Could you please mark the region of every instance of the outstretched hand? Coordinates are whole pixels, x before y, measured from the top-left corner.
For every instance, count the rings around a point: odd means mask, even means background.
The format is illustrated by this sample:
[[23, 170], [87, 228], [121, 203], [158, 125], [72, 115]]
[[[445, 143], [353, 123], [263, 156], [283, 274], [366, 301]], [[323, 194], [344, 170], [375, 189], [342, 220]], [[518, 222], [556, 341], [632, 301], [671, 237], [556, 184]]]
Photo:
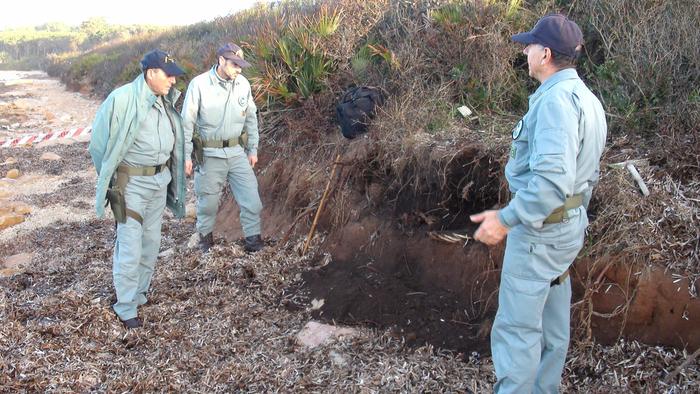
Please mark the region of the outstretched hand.
[[471, 221], [477, 223], [482, 223], [480, 225], [474, 234], [474, 239], [476, 240], [492, 246], [498, 244], [507, 235], [509, 228], [501, 224], [499, 219], [497, 210], [489, 210], [470, 216]]

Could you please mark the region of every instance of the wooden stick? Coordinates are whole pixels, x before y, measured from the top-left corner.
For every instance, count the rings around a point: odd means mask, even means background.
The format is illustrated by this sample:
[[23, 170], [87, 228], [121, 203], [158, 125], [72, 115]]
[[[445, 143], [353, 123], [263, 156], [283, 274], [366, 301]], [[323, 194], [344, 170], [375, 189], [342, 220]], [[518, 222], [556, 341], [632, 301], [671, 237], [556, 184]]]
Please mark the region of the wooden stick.
[[637, 170], [634, 164], [641, 166], [647, 166], [649, 163], [647, 159], [640, 159], [636, 160], [627, 160], [623, 162], [613, 163], [606, 165], [610, 168], [617, 169], [626, 168], [630, 173], [638, 185], [642, 193], [646, 198], [650, 193], [648, 188]]
[[650, 193], [647, 187], [636, 168], [635, 167], [632, 163], [628, 163], [626, 166], [627, 169], [631, 174], [637, 183], [642, 193], [645, 197], [649, 196]]
[[319, 204], [316, 214], [305, 243], [301, 256], [303, 256], [307, 251], [311, 240], [315, 231], [319, 217], [324, 206], [326, 200], [328, 196], [331, 184], [335, 174], [336, 169], [340, 159], [340, 153], [338, 153], [334, 162], [331, 173], [322, 197]]
[[629, 163], [639, 166], [646, 166], [650, 165], [648, 159], [637, 159], [633, 160], [628, 160], [621, 162], [608, 164], [607, 166], [610, 168], [618, 169], [625, 168]]
[[313, 211], [312, 207], [307, 207], [309, 208], [304, 209], [294, 220], [288, 231], [287, 231], [285, 235], [282, 239], [279, 244], [284, 245], [288, 240], [293, 230], [300, 220], [305, 216]]

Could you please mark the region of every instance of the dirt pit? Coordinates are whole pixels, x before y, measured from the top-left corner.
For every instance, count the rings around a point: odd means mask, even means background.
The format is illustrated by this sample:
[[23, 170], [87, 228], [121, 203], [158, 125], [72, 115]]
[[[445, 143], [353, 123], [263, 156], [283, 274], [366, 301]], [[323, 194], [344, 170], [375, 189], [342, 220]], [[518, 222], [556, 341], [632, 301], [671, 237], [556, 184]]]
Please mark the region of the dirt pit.
[[319, 269], [305, 272], [303, 277], [310, 295], [312, 305], [323, 305], [312, 313], [319, 320], [347, 325], [364, 325], [383, 330], [388, 329], [398, 338], [404, 340], [407, 345], [417, 347], [429, 344], [444, 349], [448, 349], [466, 355], [488, 353], [488, 336], [491, 319], [479, 317], [471, 317], [460, 297], [456, 294], [436, 286], [421, 285], [420, 267], [413, 263], [399, 264], [400, 268], [393, 272], [386, 272], [378, 265], [364, 261], [335, 261]]

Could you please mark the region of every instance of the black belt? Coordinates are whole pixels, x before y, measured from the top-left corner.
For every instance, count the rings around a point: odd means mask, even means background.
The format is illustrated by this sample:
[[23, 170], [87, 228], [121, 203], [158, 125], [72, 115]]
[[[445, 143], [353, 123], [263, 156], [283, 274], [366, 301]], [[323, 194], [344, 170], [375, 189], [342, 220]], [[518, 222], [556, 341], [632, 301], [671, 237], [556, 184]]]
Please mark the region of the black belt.
[[205, 148], [224, 148], [231, 147], [235, 146], [239, 144], [239, 139], [237, 138], [230, 138], [232, 139], [222, 140], [218, 140], [202, 141], [202, 146]]

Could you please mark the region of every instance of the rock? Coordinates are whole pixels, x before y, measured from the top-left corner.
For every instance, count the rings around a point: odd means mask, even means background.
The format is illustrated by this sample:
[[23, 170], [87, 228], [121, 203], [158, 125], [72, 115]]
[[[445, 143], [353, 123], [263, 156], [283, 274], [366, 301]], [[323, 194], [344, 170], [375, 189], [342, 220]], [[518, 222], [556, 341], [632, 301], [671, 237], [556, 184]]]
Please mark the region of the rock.
[[0, 201], [0, 216], [13, 215], [11, 214], [20, 215], [25, 215], [31, 213], [31, 207], [25, 204], [20, 202], [8, 201]]
[[9, 277], [13, 276], [13, 275], [21, 273], [21, 271], [20, 270], [7, 268], [8, 269], [0, 269], [0, 278]]
[[0, 230], [16, 225], [23, 222], [25, 218], [24, 215], [20, 215], [12, 213], [8, 214], [0, 217]]
[[175, 252], [174, 248], [170, 248], [170, 249], [165, 250], [160, 253], [159, 253], [158, 257], [163, 258], [167, 258], [173, 255]]
[[196, 231], [190, 238], [188, 241], [187, 246], [189, 249], [193, 249], [197, 247], [199, 242], [199, 235]]
[[60, 160], [63, 158], [61, 156], [55, 153], [51, 152], [46, 152], [42, 154], [40, 158], [41, 160], [56, 161]]
[[72, 145], [76, 143], [77, 141], [76, 139], [72, 138], [60, 138], [56, 140], [55, 141], [60, 145]]
[[19, 202], [11, 202], [9, 205], [11, 212], [21, 215], [26, 215], [31, 213], [31, 208], [29, 205]]
[[73, 137], [76, 142], [82, 142], [80, 143], [89, 142], [91, 139], [91, 134], [89, 133], [84, 133], [78, 136], [74, 137]]
[[26, 268], [30, 266], [32, 260], [36, 253], [23, 253], [17, 254], [12, 256], [6, 257], [2, 263], [3, 268], [18, 270], [16, 269]]
[[3, 164], [4, 165], [10, 165], [15, 164], [19, 161], [14, 157], [8, 157]]
[[189, 218], [196, 219], [196, 204], [194, 203], [190, 203], [186, 205], [186, 217]]
[[321, 300], [315, 299], [314, 298], [311, 302], [311, 310], [317, 310], [322, 308], [325, 302], [324, 299], [319, 299]]
[[19, 178], [20, 174], [20, 172], [18, 169], [14, 168], [15, 169], [11, 169], [6, 173], [5, 177], [11, 179], [15, 179]]
[[340, 337], [357, 335], [357, 331], [350, 328], [339, 327], [318, 323], [319, 322], [310, 321], [305, 326], [296, 336], [297, 342], [307, 348], [311, 349], [326, 343], [331, 340]]

